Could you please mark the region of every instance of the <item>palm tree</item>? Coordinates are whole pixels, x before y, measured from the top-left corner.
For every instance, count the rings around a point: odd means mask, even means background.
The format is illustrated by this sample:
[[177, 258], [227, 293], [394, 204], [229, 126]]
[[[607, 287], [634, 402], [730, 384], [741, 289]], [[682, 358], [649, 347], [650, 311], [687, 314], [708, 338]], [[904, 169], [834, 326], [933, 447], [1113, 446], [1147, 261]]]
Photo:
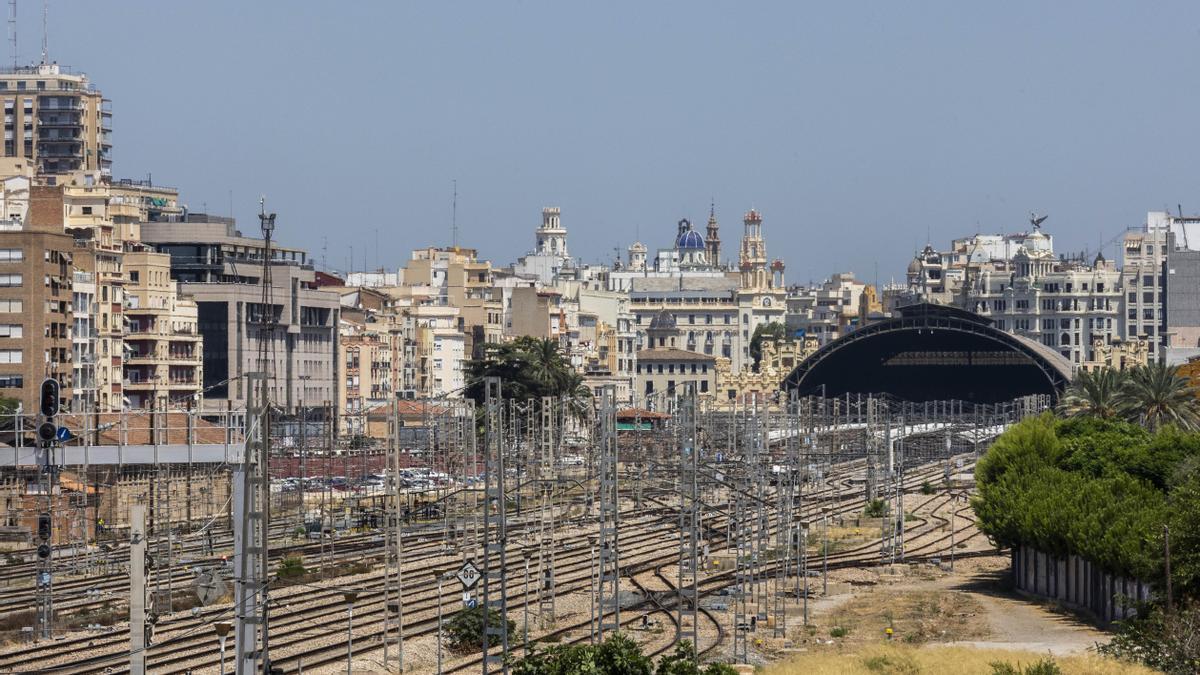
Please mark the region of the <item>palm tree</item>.
[[1153, 362], [1147, 365], [1135, 368], [1131, 373], [1119, 399], [1121, 409], [1124, 416], [1131, 421], [1138, 422], [1154, 432], [1164, 425], [1172, 423], [1186, 430], [1200, 430], [1200, 401], [1196, 396], [1196, 391], [1186, 379], [1178, 374], [1178, 368], [1159, 362]]
[[546, 396], [565, 398], [572, 416], [580, 416], [590, 405], [590, 391], [583, 384], [583, 377], [575, 370], [564, 356], [555, 340], [523, 336], [509, 343], [486, 345], [484, 359], [470, 361], [467, 369], [469, 382], [465, 395], [482, 405], [484, 395], [483, 378], [489, 376], [501, 377], [503, 398], [524, 401], [536, 400]]
[[1067, 417], [1090, 416], [1106, 419], [1117, 418], [1121, 413], [1121, 395], [1128, 379], [1125, 372], [1112, 368], [1105, 368], [1095, 371], [1080, 371], [1065, 392], [1059, 406], [1060, 413]]

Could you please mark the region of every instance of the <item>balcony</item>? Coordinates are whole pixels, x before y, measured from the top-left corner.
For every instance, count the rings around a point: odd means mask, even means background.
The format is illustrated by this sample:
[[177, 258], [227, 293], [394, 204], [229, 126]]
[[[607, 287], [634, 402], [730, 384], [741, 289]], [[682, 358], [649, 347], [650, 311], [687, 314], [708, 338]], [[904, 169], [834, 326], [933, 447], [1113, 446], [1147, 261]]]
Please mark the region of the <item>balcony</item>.
[[80, 159], [82, 156], [82, 151], [80, 147], [75, 147], [64, 150], [62, 149], [47, 147], [49, 145], [56, 146], [62, 143], [78, 144], [78, 141], [65, 141], [39, 141], [37, 150], [39, 158], [44, 159]]
[[63, 97], [39, 96], [38, 105], [39, 112], [44, 111], [82, 111], [84, 107], [81, 100], [77, 97]]

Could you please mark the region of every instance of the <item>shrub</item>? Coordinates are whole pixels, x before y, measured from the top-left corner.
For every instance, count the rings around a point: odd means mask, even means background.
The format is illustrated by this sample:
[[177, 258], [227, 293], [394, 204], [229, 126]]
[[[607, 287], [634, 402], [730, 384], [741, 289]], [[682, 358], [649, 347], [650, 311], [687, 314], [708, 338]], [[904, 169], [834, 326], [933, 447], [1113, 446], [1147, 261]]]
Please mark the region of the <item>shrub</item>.
[[290, 556], [282, 559], [279, 566], [277, 574], [278, 578], [283, 579], [295, 578], [304, 576], [307, 572], [300, 557], [296, 556]]
[[931, 495], [935, 494], [935, 489], [933, 485], [928, 481], [924, 481], [921, 486], [920, 489], [921, 494], [926, 495]]
[[601, 644], [558, 645], [534, 652], [513, 664], [511, 671], [514, 675], [575, 675], [581, 673], [589, 673], [595, 675], [737, 675], [729, 665], [713, 663], [703, 667], [698, 663], [694, 649], [688, 641], [681, 641], [672, 652], [663, 656], [656, 666], [635, 641], [619, 633], [609, 637]]
[[[444, 627], [451, 648], [458, 651], [470, 651], [474, 649], [482, 649], [484, 629], [484, 607], [481, 605], [474, 608], [464, 609], [454, 613]], [[498, 626], [503, 619], [507, 624], [507, 630], [511, 636], [515, 633], [516, 627], [513, 621], [502, 616], [498, 609], [492, 608], [487, 608], [487, 620], [489, 626]], [[489, 647], [500, 644], [499, 636], [491, 635], [488, 642]]]
[[1019, 664], [1015, 666], [1006, 662], [992, 662], [990, 665], [992, 669], [992, 675], [1062, 675], [1062, 670], [1052, 658], [1045, 658], [1022, 669]]
[[1139, 612], [1143, 616], [1122, 623], [1119, 632], [1109, 644], [1098, 646], [1100, 654], [1137, 662], [1172, 675], [1194, 674], [1200, 662], [1200, 605], [1193, 603], [1170, 612], [1157, 608], [1142, 608]]
[[841, 638], [846, 637], [849, 633], [849, 629], [841, 626], [831, 628], [830, 632], [830, 636], [834, 638]]
[[889, 506], [888, 502], [882, 499], [872, 499], [867, 504], [864, 510], [864, 516], [871, 518], [881, 518], [886, 516], [889, 511]]

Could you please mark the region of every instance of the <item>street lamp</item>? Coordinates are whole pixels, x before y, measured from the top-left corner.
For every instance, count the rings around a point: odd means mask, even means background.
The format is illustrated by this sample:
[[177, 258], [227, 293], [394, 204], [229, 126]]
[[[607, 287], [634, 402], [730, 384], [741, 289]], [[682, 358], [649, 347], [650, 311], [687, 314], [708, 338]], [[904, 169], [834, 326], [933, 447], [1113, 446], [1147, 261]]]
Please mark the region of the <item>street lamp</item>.
[[225, 663], [226, 643], [228, 635], [232, 627], [229, 622], [215, 622], [213, 625], [214, 630], [219, 639], [220, 657], [220, 675], [225, 675]]
[[355, 591], [344, 591], [343, 594], [344, 599], [348, 606], [347, 644], [347, 675], [352, 675], [352, 636], [353, 606], [359, 594]]

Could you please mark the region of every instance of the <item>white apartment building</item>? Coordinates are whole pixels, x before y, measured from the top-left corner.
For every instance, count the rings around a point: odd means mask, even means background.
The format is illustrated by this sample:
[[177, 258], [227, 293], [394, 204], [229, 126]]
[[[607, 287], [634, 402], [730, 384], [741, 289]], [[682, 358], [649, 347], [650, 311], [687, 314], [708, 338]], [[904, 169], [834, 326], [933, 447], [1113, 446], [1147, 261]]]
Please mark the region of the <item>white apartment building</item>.
[[1076, 365], [1095, 360], [1094, 346], [1096, 339], [1107, 345], [1120, 337], [1120, 312], [1121, 304], [1120, 273], [1112, 262], [1098, 255], [1090, 266], [1080, 261], [1056, 259], [1050, 251], [1030, 252], [1020, 248], [1011, 262], [993, 261], [977, 272], [973, 272], [967, 300], [967, 309], [992, 319], [997, 328], [1038, 341], [1054, 349]]
[[95, 410], [97, 401], [96, 382], [97, 339], [98, 335], [96, 324], [96, 287], [94, 274], [77, 270], [73, 272], [72, 288], [72, 358], [73, 372], [71, 398], [72, 410], [79, 411]]
[[[1165, 278], [1164, 267], [1168, 256], [1174, 218], [1165, 212], [1149, 212], [1145, 225], [1139, 230], [1126, 232], [1123, 242], [1123, 267], [1121, 275], [1125, 294], [1125, 314], [1123, 318], [1122, 335], [1128, 340], [1138, 338], [1147, 340], [1150, 358], [1158, 360], [1166, 343]], [[1188, 230], [1180, 227], [1180, 233], [1186, 241]]]
[[858, 320], [860, 301], [867, 284], [856, 279], [852, 272], [836, 273], [820, 284], [809, 286], [800, 285], [789, 288], [786, 300], [787, 311], [785, 321], [790, 333], [800, 332], [818, 339], [819, 344], [826, 344], [851, 330]]

